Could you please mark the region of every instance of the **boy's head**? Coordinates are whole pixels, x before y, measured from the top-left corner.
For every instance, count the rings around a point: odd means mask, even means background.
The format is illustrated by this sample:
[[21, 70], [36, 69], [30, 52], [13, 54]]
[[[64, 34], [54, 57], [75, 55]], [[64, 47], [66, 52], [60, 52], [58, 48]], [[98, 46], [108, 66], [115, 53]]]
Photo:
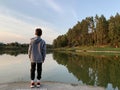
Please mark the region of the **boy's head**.
[[42, 35], [42, 31], [41, 28], [36, 28], [35, 33], [35, 35], [40, 36]]

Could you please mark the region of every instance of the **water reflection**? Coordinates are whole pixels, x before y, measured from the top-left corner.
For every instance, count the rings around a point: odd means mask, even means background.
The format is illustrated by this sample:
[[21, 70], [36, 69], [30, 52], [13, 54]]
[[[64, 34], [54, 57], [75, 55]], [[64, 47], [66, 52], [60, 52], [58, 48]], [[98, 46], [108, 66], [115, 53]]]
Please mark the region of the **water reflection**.
[[[119, 90], [120, 88], [120, 77], [119, 79], [120, 73], [120, 57], [119, 53], [118, 55], [98, 55], [80, 54], [70, 53], [56, 52], [52, 52], [54, 53], [47, 54], [45, 63], [43, 65], [42, 81], [48, 81], [63, 82], [67, 83], [84, 84], [96, 86], [101, 86], [106, 88], [106, 90]], [[16, 52], [14, 54], [8, 53], [0, 53], [0, 73], [1, 71], [0, 78], [0, 83], [14, 82], [25, 81], [30, 81], [29, 75], [30, 67], [30, 62], [27, 54]], [[9, 77], [10, 75], [10, 79]]]
[[28, 81], [29, 79], [29, 64], [30, 64], [28, 59], [26, 55], [24, 54], [19, 54], [19, 55], [15, 57], [16, 56], [12, 56], [7, 54], [2, 54], [4, 55], [0, 55], [0, 83], [16, 82], [19, 81]]
[[[20, 54], [27, 54], [29, 52], [26, 50], [6, 50], [8, 51], [4, 50], [1, 50], [0, 53], [0, 55], [7, 54], [13, 56], [18, 56]], [[47, 53], [48, 54], [52, 52], [51, 50], [47, 50], [46, 54]]]
[[20, 54], [27, 54], [27, 51], [23, 51], [19, 50], [20, 51], [16, 50], [10, 50], [6, 51], [2, 50], [1, 52], [0, 50], [0, 55], [7, 54], [13, 56], [18, 56]]
[[[28, 81], [29, 83], [30, 79], [30, 62], [27, 54], [20, 54], [16, 56], [11, 55], [7, 54], [3, 54], [1, 55], [0, 56], [0, 73], [1, 71], [0, 76], [0, 83], [17, 82], [21, 82], [21, 81], [25, 82]], [[48, 81], [61, 82], [70, 83], [74, 83], [78, 82], [77, 79], [78, 78], [75, 78], [73, 74], [69, 73], [66, 67], [62, 65], [59, 65], [53, 58], [53, 54], [51, 53], [46, 55], [46, 59], [43, 65], [43, 69], [41, 82], [42, 81]]]
[[77, 55], [79, 54], [67, 53], [60, 52], [58, 53], [59, 52], [54, 52], [53, 54], [53, 58], [59, 63], [57, 64], [61, 64], [65, 66], [66, 68], [67, 66], [68, 71], [74, 75], [74, 76], [79, 80], [77, 81], [82, 80], [83, 83], [88, 85], [99, 86], [106, 87], [106, 90], [109, 90], [109, 88], [112, 87], [111, 89], [110, 90], [114, 90], [112, 89], [113, 88], [116, 90], [119, 90], [115, 88], [119, 88], [120, 90], [120, 56], [118, 55], [89, 55], [81, 54]]

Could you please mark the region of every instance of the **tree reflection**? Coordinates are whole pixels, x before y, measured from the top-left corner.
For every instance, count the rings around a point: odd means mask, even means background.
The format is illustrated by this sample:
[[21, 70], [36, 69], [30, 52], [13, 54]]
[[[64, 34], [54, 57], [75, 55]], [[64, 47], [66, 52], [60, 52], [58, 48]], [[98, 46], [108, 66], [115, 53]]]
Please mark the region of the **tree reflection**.
[[82, 82], [88, 85], [98, 86], [102, 86], [107, 87], [108, 83], [112, 83], [113, 87], [114, 88], [118, 87], [120, 90], [120, 77], [119, 79], [120, 75], [120, 56], [118, 55], [90, 55], [80, 54], [68, 53], [58, 52], [54, 52], [53, 55], [54, 60], [56, 60], [58, 64], [61, 64], [67, 67], [68, 71], [74, 75], [78, 80], [78, 81], [80, 80], [84, 81]]
[[[0, 51], [0, 55], [4, 54], [8, 54], [14, 56], [18, 56], [20, 54], [27, 54], [28, 53], [27, 49], [16, 50], [14, 49], [12, 50], [2, 50]], [[46, 53], [48, 54], [52, 52], [52, 50], [47, 50]]]
[[8, 54], [14, 56], [18, 56], [20, 54], [27, 54], [27, 51], [21, 50], [11, 50], [5, 51], [7, 50], [2, 50], [1, 52], [0, 50], [0, 55], [4, 54]]

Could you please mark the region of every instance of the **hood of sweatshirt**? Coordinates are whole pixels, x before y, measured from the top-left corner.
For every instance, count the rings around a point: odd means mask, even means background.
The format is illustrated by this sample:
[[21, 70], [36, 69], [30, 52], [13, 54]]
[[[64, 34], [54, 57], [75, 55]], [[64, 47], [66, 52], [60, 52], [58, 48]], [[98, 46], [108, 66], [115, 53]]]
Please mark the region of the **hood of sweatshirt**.
[[42, 39], [41, 38], [37, 38], [35, 41], [35, 44], [38, 44]]
[[36, 38], [32, 38], [32, 42], [36, 44], [38, 44], [42, 39], [39, 37], [34, 37]]

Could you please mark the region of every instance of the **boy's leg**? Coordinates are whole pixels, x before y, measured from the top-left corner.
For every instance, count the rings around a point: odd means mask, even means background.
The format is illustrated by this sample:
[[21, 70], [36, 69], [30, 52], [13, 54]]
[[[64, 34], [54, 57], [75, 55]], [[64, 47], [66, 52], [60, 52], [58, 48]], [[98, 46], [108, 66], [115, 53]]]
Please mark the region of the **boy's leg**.
[[37, 79], [40, 80], [41, 79], [42, 67], [42, 63], [37, 63]]
[[42, 70], [42, 63], [37, 63], [37, 85], [36, 85], [39, 89], [40, 85], [40, 82]]
[[35, 78], [35, 73], [36, 67], [36, 63], [31, 62], [31, 80], [34, 80]]

